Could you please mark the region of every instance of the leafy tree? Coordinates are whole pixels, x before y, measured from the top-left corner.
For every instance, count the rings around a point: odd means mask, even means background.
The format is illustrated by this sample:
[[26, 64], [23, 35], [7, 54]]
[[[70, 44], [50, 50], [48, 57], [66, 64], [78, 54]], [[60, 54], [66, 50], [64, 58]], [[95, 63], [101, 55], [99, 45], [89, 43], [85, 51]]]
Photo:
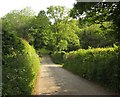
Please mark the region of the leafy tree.
[[110, 28], [112, 24], [113, 23], [108, 22], [104, 22], [103, 25], [105, 27], [103, 31], [103, 28], [99, 28], [102, 26], [99, 24], [94, 24], [90, 26], [87, 26], [80, 30], [80, 33], [79, 31], [78, 35], [80, 38], [80, 40], [82, 48], [83, 48], [87, 49], [89, 46], [96, 47], [102, 47], [111, 46], [115, 43], [115, 39], [114, 34], [113, 35], [114, 30]]
[[67, 48], [68, 42], [65, 40], [60, 40], [60, 42], [58, 44], [59, 51], [66, 50], [67, 50]]
[[111, 16], [111, 18], [113, 21], [114, 27], [116, 32], [116, 36], [120, 44], [120, 2], [118, 3], [117, 4]]
[[53, 20], [54, 24], [55, 23], [58, 21], [60, 21], [66, 18], [67, 15], [68, 17], [69, 10], [68, 12], [68, 8], [67, 10], [64, 6], [51, 6], [47, 8], [48, 10], [47, 9], [47, 14], [49, 18], [49, 19]]
[[34, 18], [34, 16], [33, 12], [30, 8], [26, 8], [20, 11], [18, 10], [15, 10], [9, 13], [2, 18], [2, 25], [3, 29], [1, 30], [12, 32], [10, 33], [15, 33], [16, 35], [25, 39], [29, 41], [31, 37], [31, 34], [29, 32], [31, 31], [29, 31], [31, 27], [32, 23], [31, 23]]
[[49, 34], [47, 30], [51, 29], [50, 28], [51, 23], [46, 15], [45, 11], [40, 11], [38, 15], [33, 22], [34, 23], [33, 28], [33, 32], [35, 32], [34, 35], [35, 41], [34, 42], [34, 46], [39, 49], [40, 48], [45, 46], [48, 45], [49, 37], [51, 34], [50, 32]]
[[[79, 47], [80, 43], [79, 45], [79, 40], [76, 34], [76, 33], [79, 29], [77, 25], [77, 21], [72, 19], [68, 16], [69, 12], [70, 11], [65, 8], [66, 7], [58, 6], [50, 6], [47, 11], [48, 16], [51, 20], [52, 18], [54, 22], [52, 25], [52, 27], [51, 27], [55, 37], [56, 42], [55, 42], [56, 44], [54, 45], [56, 45], [54, 49], [57, 50], [69, 50], [67, 51], [77, 49], [76, 47]], [[64, 46], [62, 47], [63, 46], [59, 46], [63, 43]]]
[[[106, 21], [110, 21], [110, 23], [113, 19], [113, 23], [114, 23], [116, 27], [114, 28], [118, 30], [114, 33], [116, 36], [120, 36], [117, 33], [119, 32], [118, 28], [119, 28], [119, 4], [120, 6], [119, 2], [87, 2], [89, 3], [85, 2], [87, 3], [83, 2], [76, 2], [78, 3], [74, 4], [74, 8], [71, 10], [70, 15], [75, 18], [79, 18], [80, 22], [81, 22], [80, 24], [84, 23], [85, 24], [90, 25], [94, 23], [96, 23], [101, 24], [101, 27], [105, 27], [102, 24], [102, 23]], [[117, 37], [116, 41], [120, 39]]]
[[109, 21], [109, 17], [113, 12], [115, 8], [117, 3], [111, 2], [76, 2], [78, 3], [74, 4], [74, 7], [75, 8], [71, 9], [70, 16], [75, 17], [73, 18], [78, 18], [76, 17], [80, 18], [84, 17], [84, 19], [87, 19], [91, 17], [92, 22], [96, 22], [94, 23], [100, 22]]

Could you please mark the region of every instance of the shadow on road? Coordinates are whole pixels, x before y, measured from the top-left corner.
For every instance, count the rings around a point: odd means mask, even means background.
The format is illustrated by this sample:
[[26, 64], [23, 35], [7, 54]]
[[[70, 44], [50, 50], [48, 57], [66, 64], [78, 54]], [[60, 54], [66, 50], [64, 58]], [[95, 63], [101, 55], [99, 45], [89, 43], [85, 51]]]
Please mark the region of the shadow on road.
[[40, 95], [40, 94], [43, 95], [115, 95], [115, 93], [109, 91], [104, 89], [104, 88], [89, 81], [76, 75], [75, 75], [72, 73], [64, 69], [63, 69], [61, 65], [57, 65], [53, 63], [48, 55], [47, 55], [43, 56], [43, 57], [41, 61], [41, 65], [40, 76], [39, 75], [38, 80], [36, 84], [37, 84], [36, 86], [36, 90], [35, 94]]

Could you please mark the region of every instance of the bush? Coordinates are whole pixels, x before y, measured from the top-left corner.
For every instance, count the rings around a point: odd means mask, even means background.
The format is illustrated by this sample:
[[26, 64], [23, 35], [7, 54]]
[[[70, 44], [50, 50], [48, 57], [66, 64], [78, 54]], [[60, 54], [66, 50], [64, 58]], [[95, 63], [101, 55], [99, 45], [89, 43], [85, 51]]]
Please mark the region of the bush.
[[34, 48], [28, 44], [28, 42], [15, 36], [15, 35], [9, 33], [3, 32], [3, 41], [2, 39], [3, 45], [3, 60], [2, 58], [3, 66], [3, 75], [2, 81], [3, 79], [2, 91], [2, 95], [30, 95], [32, 92], [34, 84], [34, 81], [36, 77], [39, 67], [39, 58], [37, 54], [36, 53]]
[[45, 48], [40, 48], [42, 49], [38, 49], [37, 52], [39, 56], [45, 55], [50, 53], [50, 50], [49, 50]]
[[58, 51], [60, 52], [55, 52], [52, 54], [51, 55], [52, 61], [57, 64], [63, 64], [63, 55], [66, 53], [63, 51]]
[[118, 61], [118, 48], [116, 47], [112, 48], [103, 48], [89, 49], [87, 50], [81, 49], [77, 51], [69, 52], [71, 53], [66, 53], [64, 56], [64, 63], [63, 67], [73, 72], [74, 73], [86, 78], [87, 79], [97, 81], [99, 83], [104, 85], [108, 87], [117, 90], [115, 91], [120, 91], [120, 72], [119, 68], [120, 68]]
[[114, 30], [111, 28], [112, 24], [111, 22], [103, 22], [101, 26], [101, 24], [94, 24], [90, 26], [87, 26], [80, 30], [80, 32], [78, 34], [80, 41], [81, 46], [83, 49], [87, 49], [89, 45], [90, 46], [91, 46], [95, 48], [102, 47], [106, 47], [114, 45], [112, 44], [116, 42], [115, 39], [116, 41], [114, 34]]

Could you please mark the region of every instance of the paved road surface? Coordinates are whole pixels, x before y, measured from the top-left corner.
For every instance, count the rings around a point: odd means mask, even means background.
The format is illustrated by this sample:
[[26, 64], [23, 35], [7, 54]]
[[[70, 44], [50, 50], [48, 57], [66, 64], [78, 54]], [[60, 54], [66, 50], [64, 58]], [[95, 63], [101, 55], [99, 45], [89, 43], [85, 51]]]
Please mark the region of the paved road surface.
[[53, 63], [48, 55], [47, 55], [43, 56], [43, 57], [41, 61], [41, 65], [40, 70], [34, 91], [34, 95], [110, 95], [115, 94], [111, 92], [107, 90], [106, 90], [102, 87], [93, 83], [82, 78], [62, 68], [61, 65], [57, 65]]

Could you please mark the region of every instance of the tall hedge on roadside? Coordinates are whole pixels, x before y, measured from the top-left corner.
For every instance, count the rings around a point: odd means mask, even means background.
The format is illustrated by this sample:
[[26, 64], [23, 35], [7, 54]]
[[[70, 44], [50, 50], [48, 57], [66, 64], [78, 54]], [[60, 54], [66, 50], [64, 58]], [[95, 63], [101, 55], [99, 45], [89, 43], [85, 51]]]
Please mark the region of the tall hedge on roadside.
[[64, 61], [63, 57], [65, 53], [64, 51], [57, 51], [59, 52], [55, 52], [51, 54], [51, 58], [54, 63], [59, 64], [63, 64], [63, 59]]
[[120, 90], [120, 63], [117, 61], [119, 60], [118, 57], [119, 51], [117, 47], [113, 47], [115, 48], [103, 48], [89, 49], [87, 50], [81, 49], [77, 51], [75, 51], [68, 53], [64, 56], [64, 65], [63, 67], [73, 72], [74, 73], [86, 78], [86, 79], [93, 80], [110, 88], [114, 89], [119, 92]]
[[32, 94], [32, 93], [34, 82], [35, 79], [40, 65], [39, 58], [35, 51], [35, 49], [31, 46], [30, 46], [28, 42], [24, 40], [17, 37], [16, 35], [8, 33], [9, 32], [3, 32], [2, 42], [3, 46], [2, 61], [2, 72], [3, 70], [2, 77], [2, 95], [28, 95]]

